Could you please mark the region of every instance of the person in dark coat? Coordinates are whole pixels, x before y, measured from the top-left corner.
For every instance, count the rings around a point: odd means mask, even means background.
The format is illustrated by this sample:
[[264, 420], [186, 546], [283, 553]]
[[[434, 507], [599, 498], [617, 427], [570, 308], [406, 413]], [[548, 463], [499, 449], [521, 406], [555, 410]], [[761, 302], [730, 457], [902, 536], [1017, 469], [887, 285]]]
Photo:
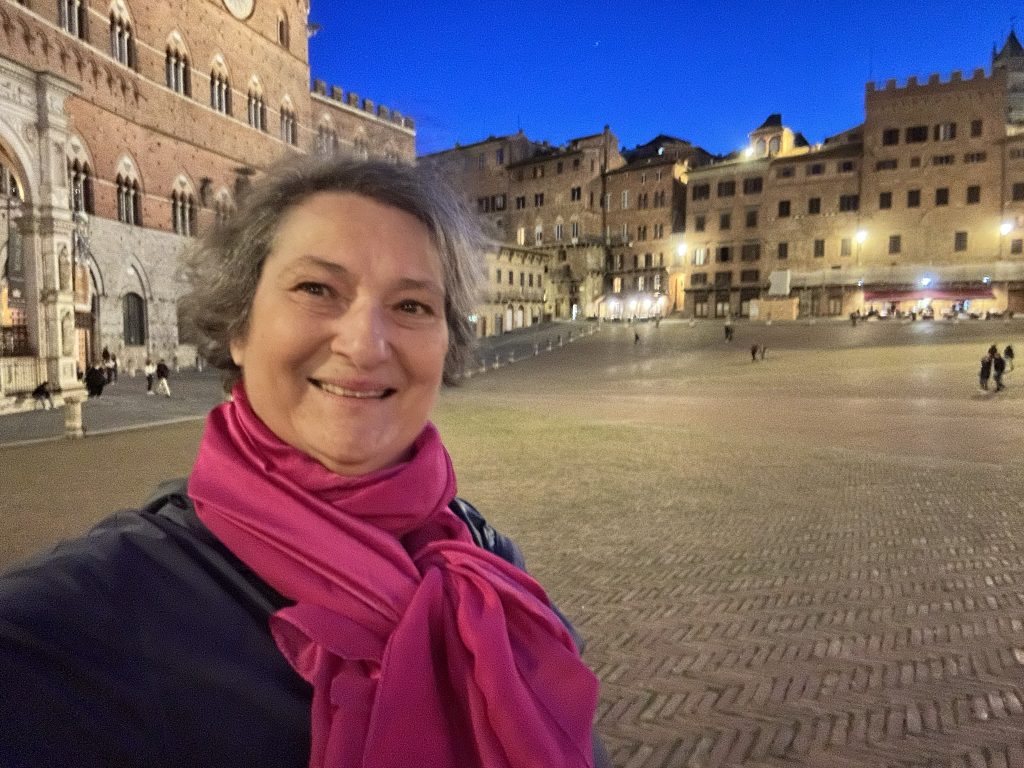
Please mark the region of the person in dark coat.
[[38, 405], [42, 405], [45, 411], [47, 408], [47, 404], [50, 409], [56, 408], [55, 407], [51, 392], [49, 388], [48, 381], [44, 381], [32, 391], [32, 398]]
[[93, 530], [0, 575], [0, 766], [192, 766], [290, 768], [309, 766], [428, 766], [432, 768], [602, 768], [611, 764], [593, 731], [599, 683], [580, 657], [581, 646], [512, 546], [455, 496], [456, 471], [431, 414], [443, 381], [453, 381], [470, 358], [474, 330], [466, 320], [476, 302], [479, 231], [472, 216], [423, 169], [380, 161], [294, 157], [267, 171], [248, 191], [237, 211], [186, 256], [202, 349], [231, 386], [232, 399], [210, 412], [190, 478], [164, 488], [155, 504], [109, 517]]
[[162, 358], [157, 363], [155, 372], [157, 379], [157, 391], [170, 399], [171, 396], [168, 379], [169, 377], [169, 368]]
[[1006, 363], [1005, 359], [997, 352], [992, 358], [992, 363], [993, 379], [996, 386], [995, 391], [997, 392], [1002, 391], [1005, 387], [1002, 382], [1002, 379], [1005, 371]]
[[88, 397], [92, 398], [101, 396], [107, 380], [104, 368], [99, 364], [95, 362], [90, 365], [85, 375], [85, 381]]
[[1014, 359], [1015, 355], [1014, 350], [1012, 345], [1008, 344], [1005, 348], [1003, 355], [1009, 367], [1010, 372], [1014, 370]]
[[980, 359], [979, 384], [981, 390], [988, 391], [988, 383], [991, 376], [993, 356], [987, 354]]

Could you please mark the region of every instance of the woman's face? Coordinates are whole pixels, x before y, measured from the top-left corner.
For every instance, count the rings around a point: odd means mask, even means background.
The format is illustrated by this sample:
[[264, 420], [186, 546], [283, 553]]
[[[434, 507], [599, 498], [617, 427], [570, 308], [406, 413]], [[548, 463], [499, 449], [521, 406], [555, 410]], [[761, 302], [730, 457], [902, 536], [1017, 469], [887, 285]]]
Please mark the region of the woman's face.
[[256, 414], [280, 438], [342, 476], [361, 475], [402, 461], [426, 422], [439, 390], [448, 343], [442, 263], [427, 228], [415, 216], [356, 194], [318, 192], [285, 214], [262, 270], [251, 308], [247, 334], [231, 343], [232, 358], [242, 369], [246, 393]]

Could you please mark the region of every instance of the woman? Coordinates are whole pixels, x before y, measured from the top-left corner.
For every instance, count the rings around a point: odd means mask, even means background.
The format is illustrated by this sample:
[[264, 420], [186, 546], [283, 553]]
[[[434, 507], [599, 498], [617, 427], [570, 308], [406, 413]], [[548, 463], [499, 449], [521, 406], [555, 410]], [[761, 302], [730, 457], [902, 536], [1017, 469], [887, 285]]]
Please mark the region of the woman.
[[188, 486], [172, 485], [140, 512], [116, 515], [89, 534], [11, 572], [0, 583], [0, 660], [8, 695], [0, 712], [0, 765], [519, 766], [583, 766], [607, 759], [590, 732], [598, 685], [541, 588], [522, 570], [519, 552], [456, 496], [450, 460], [428, 416], [443, 380], [457, 376], [473, 336], [467, 321], [479, 277], [476, 241], [463, 209], [415, 169], [380, 163], [303, 160], [275, 168], [250, 193], [234, 218], [207, 238], [191, 258], [195, 321], [206, 337], [204, 355], [233, 381], [233, 400], [211, 412]]

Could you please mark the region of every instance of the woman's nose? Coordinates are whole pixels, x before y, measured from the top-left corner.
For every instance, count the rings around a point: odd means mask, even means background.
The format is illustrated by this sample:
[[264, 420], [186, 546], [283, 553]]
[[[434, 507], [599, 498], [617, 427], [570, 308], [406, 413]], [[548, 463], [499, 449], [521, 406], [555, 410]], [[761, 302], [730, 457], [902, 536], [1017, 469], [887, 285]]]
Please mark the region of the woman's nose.
[[332, 352], [346, 357], [358, 368], [364, 370], [370, 369], [386, 360], [390, 351], [387, 317], [382, 308], [370, 302], [357, 300], [350, 305], [347, 311], [336, 319], [330, 347]]

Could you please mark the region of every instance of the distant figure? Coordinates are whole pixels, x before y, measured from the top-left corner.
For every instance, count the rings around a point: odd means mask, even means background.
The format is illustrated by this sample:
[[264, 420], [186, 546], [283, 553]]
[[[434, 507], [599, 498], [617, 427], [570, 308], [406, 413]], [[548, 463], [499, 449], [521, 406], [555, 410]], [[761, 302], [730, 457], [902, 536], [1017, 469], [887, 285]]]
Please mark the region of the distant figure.
[[724, 337], [726, 342], [731, 342], [733, 338], [733, 329], [731, 319], [728, 315], [725, 320], [724, 327]]
[[851, 312], [849, 316], [853, 327], [856, 327], [858, 318], [858, 316], [856, 312]]
[[655, 317], [655, 327], [658, 328], [660, 327], [661, 317], [660, 315], [659, 315]]
[[992, 358], [993, 378], [996, 386], [995, 391], [997, 392], [1002, 391], [1005, 387], [1002, 382], [1002, 379], [1005, 371], [1006, 363], [1005, 359], [997, 352]]
[[111, 368], [112, 372], [113, 382], [118, 382], [119, 364], [116, 355], [111, 354]]
[[755, 343], [750, 348], [752, 362], [757, 362], [757, 357], [759, 350], [759, 345]]
[[759, 353], [759, 357], [762, 362], [765, 358], [766, 350], [766, 345], [762, 344], [760, 346]]
[[988, 382], [991, 376], [992, 364], [992, 359], [991, 355], [986, 355], [980, 360], [979, 383], [980, 389], [983, 391], [988, 391]]
[[634, 330], [634, 343], [635, 345], [640, 343], [640, 337], [638, 332]]
[[158, 382], [157, 391], [170, 399], [171, 395], [168, 381], [169, 373], [169, 368], [163, 359], [160, 359], [156, 366], [156, 374]]
[[37, 405], [42, 405], [45, 411], [48, 403], [50, 409], [56, 408], [48, 385], [48, 381], [44, 381], [32, 391], [32, 397]]
[[998, 350], [996, 345], [992, 344], [987, 351], [987, 356], [993, 357], [997, 354]]
[[108, 348], [105, 346], [102, 350], [101, 355], [102, 365], [100, 366], [105, 378], [105, 383], [110, 383], [112, 379], [112, 368], [111, 355]]
[[147, 395], [155, 395], [153, 388], [154, 378], [156, 371], [156, 367], [150, 358], [147, 357], [145, 362], [144, 371], [147, 387]]
[[1014, 356], [1015, 358], [1014, 350], [1012, 345], [1006, 345], [1003, 355], [1008, 363], [1010, 372], [1014, 370]]
[[106, 375], [103, 368], [99, 363], [93, 362], [90, 366], [85, 375], [85, 384], [89, 398], [100, 397], [106, 382]]

